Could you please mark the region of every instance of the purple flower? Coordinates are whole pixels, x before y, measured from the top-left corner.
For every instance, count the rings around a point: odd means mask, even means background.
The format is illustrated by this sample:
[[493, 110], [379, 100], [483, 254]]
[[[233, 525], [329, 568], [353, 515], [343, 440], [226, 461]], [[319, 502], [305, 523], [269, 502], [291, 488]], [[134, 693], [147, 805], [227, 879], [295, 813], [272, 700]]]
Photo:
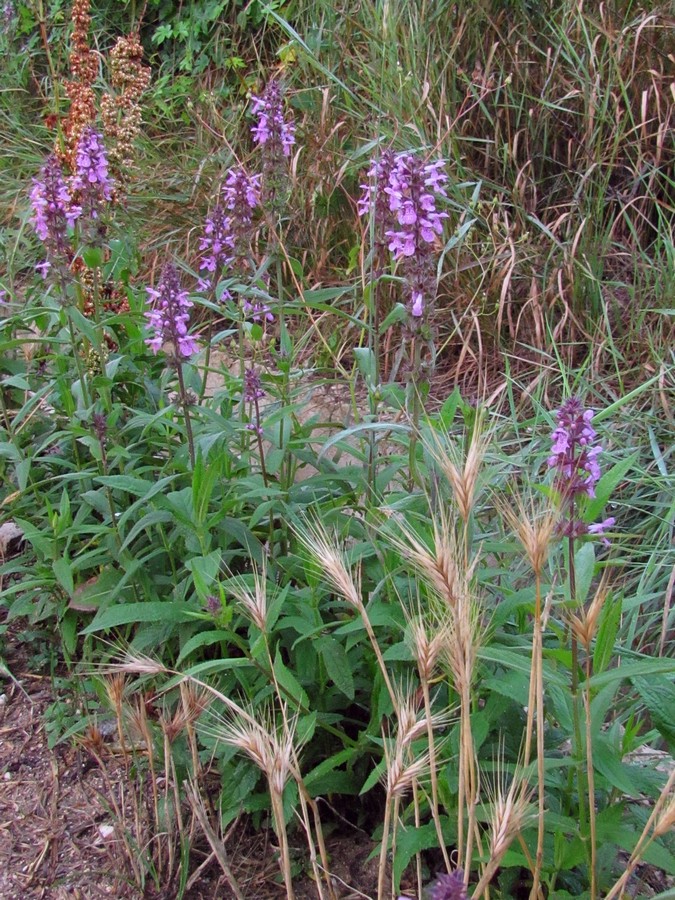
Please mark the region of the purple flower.
[[37, 267], [44, 276], [55, 263], [63, 274], [67, 271], [71, 253], [68, 229], [73, 228], [76, 220], [81, 214], [81, 207], [73, 203], [70, 191], [65, 181], [60, 162], [52, 153], [41, 168], [39, 176], [34, 179], [30, 197], [33, 210], [32, 223], [40, 240], [44, 243], [48, 259]]
[[244, 298], [241, 303], [241, 307], [245, 317], [250, 319], [254, 322], [259, 323], [263, 321], [274, 322], [274, 316], [269, 306], [261, 302], [257, 301], [252, 302]]
[[265, 392], [262, 386], [260, 378], [255, 369], [252, 368], [245, 371], [244, 377], [243, 398], [245, 402], [258, 404], [256, 403], [265, 396]]
[[217, 597], [214, 595], [208, 595], [206, 599], [206, 609], [210, 614], [214, 616], [218, 616], [222, 611], [222, 603], [219, 597]]
[[439, 875], [429, 891], [429, 900], [467, 900], [467, 892], [464, 884], [463, 873], [461, 869], [456, 869], [452, 873]]
[[235, 167], [229, 170], [222, 191], [224, 208], [229, 212], [226, 225], [231, 254], [227, 262], [237, 271], [242, 271], [246, 266], [254, 229], [253, 211], [261, 204], [261, 175], [248, 175], [243, 168]]
[[560, 523], [559, 532], [569, 538], [576, 538], [585, 534], [601, 535], [615, 523], [614, 518], [608, 518], [604, 522], [587, 525], [574, 516], [576, 499], [581, 496], [595, 497], [595, 487], [601, 476], [598, 458], [603, 451], [592, 423], [594, 412], [585, 408], [580, 398], [572, 396], [562, 404], [556, 415], [556, 426], [551, 434], [552, 448], [547, 461], [549, 468], [555, 469], [555, 485], [561, 496], [563, 504], [569, 515]]
[[[232, 261], [235, 241], [231, 228], [231, 218], [222, 204], [218, 203], [206, 220], [199, 248], [204, 254], [201, 258], [199, 269], [206, 274], [199, 281], [199, 290], [210, 290], [214, 288], [224, 267]], [[229, 291], [224, 299], [230, 299]]]
[[390, 182], [392, 172], [396, 164], [396, 158], [393, 150], [387, 149], [381, 152], [380, 158], [373, 159], [367, 174], [369, 179], [368, 183], [361, 184], [362, 193], [357, 203], [358, 216], [366, 216], [372, 209], [375, 219], [375, 229], [383, 231], [393, 226], [394, 222], [389, 203], [389, 199], [386, 190]]
[[75, 159], [75, 173], [71, 183], [72, 192], [76, 192], [82, 208], [82, 214], [92, 221], [99, 218], [101, 207], [112, 198], [113, 183], [109, 175], [107, 155], [103, 143], [103, 137], [90, 125], [82, 133], [77, 144]]
[[369, 171], [370, 182], [361, 186], [362, 194], [357, 204], [359, 215], [364, 215], [372, 209], [374, 213], [376, 250], [387, 246], [401, 266], [410, 293], [408, 303], [411, 316], [415, 325], [423, 318], [436, 293], [435, 254], [434, 247], [437, 237], [443, 234], [443, 221], [449, 214], [436, 208], [438, 200], [447, 196], [444, 186], [448, 179], [443, 160], [425, 164], [419, 156], [409, 152], [395, 154], [390, 150], [385, 150], [378, 160], [374, 160]]
[[563, 403], [556, 415], [556, 426], [551, 435], [552, 444], [551, 453], [548, 459], [548, 467], [556, 469], [556, 485], [565, 498], [571, 499], [583, 493], [594, 498], [594, 488], [600, 477], [600, 469], [597, 459], [602, 450], [601, 445], [596, 443], [597, 434], [591, 423], [594, 414], [592, 410], [584, 409], [582, 401], [576, 397], [572, 397]]
[[193, 305], [189, 299], [187, 291], [181, 289], [179, 276], [175, 266], [168, 262], [164, 268], [157, 289], [148, 287], [147, 291], [152, 303], [151, 309], [145, 313], [150, 327], [155, 334], [144, 342], [156, 354], [166, 342], [172, 344], [176, 358], [187, 358], [199, 349], [195, 341], [188, 333], [189, 310]]
[[282, 88], [278, 80], [274, 79], [269, 82], [264, 91], [262, 97], [253, 97], [254, 105], [251, 113], [259, 119], [252, 129], [253, 138], [256, 143], [263, 145], [267, 145], [270, 155], [280, 153], [284, 156], [290, 156], [291, 148], [295, 141], [295, 127], [293, 121], [286, 121], [284, 114]]
[[8, 302], [8, 298], [7, 291], [3, 289], [0, 289], [0, 306], [5, 306]]
[[268, 208], [275, 209], [283, 205], [286, 199], [288, 175], [288, 158], [295, 140], [295, 127], [293, 121], [287, 121], [284, 114], [283, 90], [279, 81], [273, 79], [267, 85], [261, 97], [253, 97], [252, 114], [258, 118], [252, 129], [253, 139], [261, 147], [264, 194], [264, 201]]
[[13, 29], [16, 17], [16, 11], [14, 5], [10, 0], [7, 0], [0, 8], [0, 34], [7, 34]]

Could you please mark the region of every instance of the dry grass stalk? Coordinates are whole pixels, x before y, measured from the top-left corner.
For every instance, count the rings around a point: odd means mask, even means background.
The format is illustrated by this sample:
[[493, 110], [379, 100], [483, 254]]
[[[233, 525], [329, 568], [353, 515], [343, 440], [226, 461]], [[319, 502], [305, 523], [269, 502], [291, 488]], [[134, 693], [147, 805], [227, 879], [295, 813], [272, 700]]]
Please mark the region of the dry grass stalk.
[[433, 518], [433, 547], [429, 548], [400, 517], [396, 517], [404, 539], [392, 537], [392, 543], [415, 567], [429, 582], [434, 590], [445, 602], [451, 610], [455, 610], [465, 577], [463, 563], [460, 559], [453, 523], [450, 522], [445, 513], [441, 512], [438, 518]]
[[670, 774], [668, 780], [655, 804], [631, 855], [624, 872], [606, 895], [605, 900], [612, 900], [617, 896], [622, 896], [623, 890], [649, 844], [656, 838], [669, 833], [675, 825], [675, 768]]
[[541, 580], [548, 558], [551, 542], [555, 531], [557, 515], [555, 510], [537, 504], [532, 496], [526, 501], [521, 495], [516, 495], [514, 504], [510, 504], [503, 500], [498, 501], [498, 507], [508, 526], [513, 530], [527, 557], [535, 575], [535, 604], [530, 678], [525, 736], [524, 766], [530, 761], [534, 728], [536, 721], [538, 788], [538, 833], [536, 859], [530, 896], [532, 900], [539, 896], [545, 826], [544, 738], [544, 701], [543, 678], [543, 634]]
[[[410, 747], [409, 735], [402, 731], [400, 724], [392, 748], [390, 739], [384, 736], [384, 749], [386, 765], [383, 781], [386, 789], [385, 812], [378, 870], [378, 898], [384, 898], [385, 887], [387, 854], [389, 846], [389, 836], [393, 821], [392, 851], [395, 846], [399, 804], [402, 797], [427, 773], [429, 765], [429, 756], [428, 752], [417, 758], [413, 756]], [[409, 726], [409, 717], [405, 713], [404, 726]], [[409, 710], [409, 703], [405, 704]]]
[[593, 599], [588, 607], [580, 611], [579, 615], [571, 615], [570, 620], [572, 630], [587, 653], [590, 653], [591, 646], [596, 634], [601, 613], [609, 593], [608, 581], [605, 574], [595, 593]]
[[359, 573], [354, 578], [341, 552], [318, 521], [310, 525], [307, 521], [302, 528], [297, 530], [298, 536], [326, 576], [334, 588], [361, 616], [383, 678], [393, 705], [396, 710], [397, 696], [390, 679], [384, 659], [361, 596]]
[[[479, 784], [476, 755], [471, 724], [472, 700], [472, 688], [478, 649], [482, 639], [482, 628], [480, 606], [472, 594], [470, 585], [465, 582], [458, 597], [457, 608], [449, 624], [448, 639], [443, 651], [453, 676], [455, 688], [460, 697], [460, 745], [458, 799], [458, 857], [463, 863], [464, 871], [469, 871], [474, 837], [477, 833], [475, 814], [479, 793]], [[467, 817], [466, 847], [464, 843], [464, 815], [466, 811]]]
[[442, 438], [432, 431], [431, 444], [427, 443], [427, 448], [445, 476], [450, 486], [460, 517], [465, 524], [469, 521], [477, 498], [479, 477], [482, 463], [489, 441], [489, 435], [481, 431], [480, 422], [477, 422], [471, 436], [468, 448], [463, 460], [455, 449], [449, 449], [449, 434]]
[[294, 748], [294, 728], [290, 728], [285, 716], [281, 736], [272, 723], [272, 714], [268, 712], [265, 723], [252, 725], [251, 720], [255, 714], [250, 714], [247, 718], [235, 717], [221, 728], [219, 735], [222, 740], [246, 753], [267, 777], [277, 837], [279, 842], [280, 860], [287, 896], [290, 900], [294, 898], [289, 847], [283, 805], [283, 793], [287, 782], [293, 771]]
[[342, 554], [336, 545], [336, 537], [331, 538], [320, 523], [316, 522], [312, 524], [305, 522], [304, 526], [298, 530], [298, 536], [338, 594], [359, 612], [363, 614], [364, 608], [359, 585], [353, 576]]
[[110, 675], [104, 679], [104, 684], [106, 692], [115, 713], [118, 735], [122, 754], [126, 757], [126, 745], [124, 729], [123, 710], [123, 702], [126, 684], [126, 675], [122, 672], [117, 672]]
[[497, 506], [507, 525], [511, 528], [518, 539], [526, 555], [535, 574], [541, 576], [548, 559], [549, 551], [556, 527], [557, 515], [556, 511], [549, 507], [538, 505], [531, 496], [526, 502], [521, 495], [509, 498], [511, 502], [501, 499], [497, 501]]
[[198, 786], [195, 781], [189, 781], [184, 785], [187, 798], [195, 816], [222, 870], [236, 900], [244, 900], [243, 895], [229, 865], [226, 849], [224, 843], [216, 834], [210, 824]]
[[432, 797], [431, 810], [439, 843], [443, 856], [447, 871], [452, 870], [440, 819], [436, 755], [434, 729], [447, 721], [447, 714], [433, 717], [430, 690], [430, 684], [433, 678], [439, 656], [448, 639], [448, 629], [447, 622], [438, 622], [430, 637], [424, 617], [419, 609], [413, 617], [407, 613], [409, 642], [414, 657], [417, 663], [423, 695], [429, 759], [429, 767]]
[[254, 563], [253, 570], [254, 587], [253, 592], [241, 578], [234, 578], [229, 587], [231, 593], [241, 606], [246, 614], [262, 633], [266, 632], [268, 608], [266, 564], [264, 560], [260, 570]]
[[417, 665], [421, 680], [428, 683], [433, 680], [437, 667], [438, 660], [448, 639], [448, 625], [447, 621], [434, 622], [430, 629], [425, 618], [419, 610], [412, 616], [404, 609], [408, 621], [407, 642]]
[[526, 783], [521, 776], [515, 776], [506, 792], [503, 783], [498, 785], [492, 804], [492, 810], [490, 818], [490, 844], [489, 848], [490, 858], [471, 897], [477, 898], [485, 892], [500, 865], [504, 854], [530, 818], [529, 805], [530, 792]]

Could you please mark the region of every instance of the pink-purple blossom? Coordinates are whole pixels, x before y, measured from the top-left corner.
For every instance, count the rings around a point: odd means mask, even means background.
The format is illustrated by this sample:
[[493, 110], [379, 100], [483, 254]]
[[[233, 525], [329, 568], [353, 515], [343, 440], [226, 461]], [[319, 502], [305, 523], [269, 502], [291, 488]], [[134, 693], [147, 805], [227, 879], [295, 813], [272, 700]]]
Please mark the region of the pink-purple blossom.
[[[260, 175], [249, 175], [242, 167], [233, 167], [227, 173], [219, 201], [206, 219], [199, 247], [202, 254], [199, 265], [201, 276], [198, 283], [198, 290], [213, 290], [227, 268], [234, 274], [242, 275], [247, 267], [254, 228], [254, 210], [260, 205]], [[226, 290], [220, 299], [231, 300], [231, 294]]]
[[[199, 290], [209, 290], [214, 289], [225, 266], [232, 262], [235, 240], [231, 228], [231, 218], [223, 204], [218, 203], [206, 220], [199, 247], [203, 254], [201, 258], [199, 268], [203, 274], [198, 283]], [[226, 299], [230, 296], [228, 291]]]
[[467, 900], [467, 892], [464, 883], [463, 873], [461, 869], [457, 869], [450, 873], [438, 875], [429, 892], [429, 900]]
[[275, 317], [268, 305], [260, 301], [254, 301], [252, 302], [243, 297], [241, 304], [242, 312], [247, 319], [251, 319], [255, 323], [260, 323], [264, 321], [269, 322], [273, 322]]
[[254, 211], [261, 203], [261, 178], [260, 174], [250, 175], [241, 167], [234, 167], [229, 170], [222, 190], [223, 204], [228, 213], [227, 229], [232, 251], [231, 258], [227, 263], [232, 263], [236, 271], [240, 271], [245, 265], [250, 249], [254, 227]]
[[245, 371], [244, 375], [243, 398], [245, 402], [255, 403], [266, 395], [262, 386], [260, 377], [255, 368], [250, 368]]
[[52, 153], [47, 159], [40, 171], [39, 176], [34, 179], [30, 197], [33, 212], [32, 223], [38, 236], [45, 246], [47, 258], [36, 267], [45, 278], [53, 264], [64, 273], [70, 263], [71, 251], [68, 229], [72, 229], [82, 211], [81, 207], [73, 202], [71, 192], [65, 180], [59, 159]]
[[260, 97], [253, 96], [252, 114], [258, 119], [252, 129], [253, 140], [260, 148], [262, 160], [262, 169], [263, 203], [269, 210], [280, 211], [285, 203], [288, 190], [288, 159], [295, 141], [295, 127], [293, 122], [286, 118], [283, 99], [283, 88], [278, 80], [271, 79]]
[[448, 178], [443, 160], [425, 164], [419, 155], [408, 152], [396, 154], [387, 149], [372, 164], [368, 173], [370, 181], [362, 186], [362, 193], [357, 204], [359, 215], [363, 216], [372, 210], [375, 218], [376, 247], [386, 244], [401, 268], [409, 289], [408, 307], [413, 322], [421, 320], [436, 294], [435, 245], [437, 238], [443, 234], [443, 221], [449, 214], [437, 208], [438, 201], [447, 197], [445, 188]]
[[113, 182], [109, 174], [108, 160], [102, 137], [93, 127], [89, 126], [83, 131], [77, 144], [75, 156], [75, 173], [71, 183], [71, 188], [78, 198], [84, 216], [92, 220], [98, 218], [104, 204], [112, 199]]
[[253, 103], [252, 114], [258, 118], [252, 129], [253, 138], [255, 142], [261, 145], [267, 145], [271, 154], [279, 154], [288, 157], [295, 142], [295, 126], [293, 122], [285, 118], [283, 102], [283, 91], [279, 81], [273, 79], [267, 85], [261, 97], [253, 96]]
[[188, 292], [182, 289], [177, 269], [172, 263], [166, 263], [156, 289], [150, 287], [146, 289], [151, 302], [151, 308], [145, 313], [149, 327], [154, 334], [144, 342], [155, 354], [160, 351], [165, 344], [171, 344], [177, 358], [186, 358], [197, 352], [198, 346], [193, 337], [188, 334], [189, 311], [193, 305], [188, 296]]
[[[555, 486], [561, 497], [566, 514], [559, 526], [559, 533], [570, 538], [576, 538], [586, 534], [601, 536], [616, 523], [612, 516], [600, 523], [586, 524], [576, 516], [576, 499], [583, 496], [595, 497], [595, 488], [601, 476], [599, 457], [603, 450], [592, 422], [594, 411], [586, 408], [579, 397], [570, 397], [561, 406], [556, 415], [556, 425], [551, 435], [551, 452], [547, 460], [548, 466], [555, 471]], [[604, 543], [609, 542], [603, 537]]]
[[585, 409], [581, 400], [576, 397], [571, 397], [562, 404], [556, 415], [556, 425], [551, 436], [552, 445], [551, 454], [548, 459], [548, 466], [556, 470], [556, 487], [567, 499], [583, 494], [594, 497], [594, 489], [601, 475], [598, 458], [602, 451], [601, 445], [596, 442], [597, 434], [591, 423], [594, 415], [593, 410]]

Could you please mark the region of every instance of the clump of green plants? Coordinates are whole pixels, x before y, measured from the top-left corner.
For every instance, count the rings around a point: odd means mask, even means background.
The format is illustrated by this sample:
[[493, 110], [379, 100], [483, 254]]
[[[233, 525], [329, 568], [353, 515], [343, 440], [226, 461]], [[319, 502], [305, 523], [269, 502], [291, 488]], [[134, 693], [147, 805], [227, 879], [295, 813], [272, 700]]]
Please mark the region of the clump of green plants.
[[[320, 898], [335, 898], [327, 839], [340, 821], [372, 834], [378, 874], [370, 889], [376, 897], [589, 897], [623, 896], [643, 862], [673, 876], [672, 659], [672, 484], [668, 438], [673, 368], [660, 347], [662, 323], [649, 332], [647, 364], [624, 370], [608, 301], [583, 311], [582, 292], [617, 287], [592, 265], [611, 246], [662, 259], [666, 213], [651, 181], [636, 226], [633, 204], [601, 213], [600, 179], [622, 169], [624, 147], [608, 143], [607, 122], [541, 84], [541, 124], [525, 124], [522, 73], [508, 76], [501, 37], [487, 66], [472, 73], [444, 63], [435, 32], [425, 36], [417, 10], [379, 9], [380, 20], [337, 15], [333, 29], [300, 4], [293, 27], [272, 4], [260, 19], [293, 46], [281, 73], [258, 68], [215, 161], [204, 157], [183, 187], [177, 158], [162, 162], [166, 190], [143, 194], [144, 152], [153, 152], [141, 129], [150, 82], [137, 30], [114, 43], [109, 85], [102, 91], [86, 1], [73, 9], [68, 109], [21, 191], [23, 222], [0, 294], [0, 510], [24, 536], [23, 553], [0, 562], [6, 616], [52, 629], [70, 667], [88, 672], [114, 728], [123, 782], [107, 777], [115, 762], [94, 720], [67, 725], [102, 771], [114, 835], [110, 864], [143, 891], [161, 887], [181, 897], [193, 882], [191, 848], [205, 845], [236, 896], [244, 895], [223, 836], [239, 816], [274, 831], [280, 888], [291, 899], [307, 872]], [[560, 11], [546, 26], [564, 41], [545, 67], [552, 85], [588, 43], [588, 16], [577, 8]], [[606, 59], [593, 41], [590, 68], [616, 66], [627, 105], [638, 76], [616, 46]], [[481, 53], [486, 39], [459, 6], [438, 5], [433, 22], [455, 20]], [[586, 168], [577, 172], [578, 144], [559, 143], [577, 115], [600, 130], [584, 131]], [[577, 174], [593, 195], [580, 225], [565, 186], [579, 188]], [[426, 78], [415, 84], [386, 50], [393, 39], [411, 73], [425, 66]], [[326, 417], [313, 399], [323, 388], [346, 415]], [[503, 19], [481, 11], [481, 29], [501, 36]], [[356, 30], [341, 66], [335, 50], [349, 28]], [[194, 106], [193, 136], [214, 129]], [[308, 156], [321, 140], [334, 169]], [[643, 222], [659, 207], [652, 245]], [[452, 120], [440, 116], [444, 96], [457, 106]], [[383, 106], [399, 115], [399, 127], [386, 126]], [[531, 315], [533, 340], [522, 340], [522, 321]]]

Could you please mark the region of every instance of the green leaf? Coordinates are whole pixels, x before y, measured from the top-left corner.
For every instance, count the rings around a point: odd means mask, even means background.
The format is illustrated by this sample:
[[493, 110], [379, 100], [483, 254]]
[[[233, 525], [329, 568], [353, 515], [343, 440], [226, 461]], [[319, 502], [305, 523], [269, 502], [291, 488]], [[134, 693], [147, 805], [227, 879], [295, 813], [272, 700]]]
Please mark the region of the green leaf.
[[350, 761], [358, 751], [352, 748], [346, 748], [336, 753], [316, 766], [304, 779], [305, 786], [310, 790], [314, 787], [314, 793], [322, 793], [317, 787], [318, 784], [323, 784], [323, 780], [338, 767]]
[[649, 711], [654, 726], [668, 743], [671, 753], [675, 748], [675, 684], [662, 678], [658, 681], [648, 680], [643, 677], [633, 677], [632, 682]]
[[230, 639], [230, 633], [222, 630], [212, 630], [210, 631], [204, 631], [192, 636], [182, 647], [178, 658], [176, 664], [178, 666], [197, 649], [217, 643], [226, 642]]
[[605, 778], [612, 788], [631, 798], [637, 799], [644, 793], [650, 793], [655, 786], [653, 776], [649, 778], [649, 773], [643, 769], [639, 765], [626, 763], [620, 758], [620, 752], [614, 743], [604, 734], [597, 734], [594, 739], [594, 751], [593, 755], [594, 769]]
[[383, 334], [393, 325], [408, 320], [408, 312], [404, 304], [396, 303], [379, 326], [379, 333]]
[[364, 378], [366, 385], [370, 388], [374, 388], [376, 381], [377, 366], [375, 356], [372, 350], [368, 347], [356, 347], [353, 351], [359, 370]]
[[598, 674], [605, 671], [612, 657], [621, 617], [622, 605], [620, 598], [609, 595], [605, 601], [600, 617], [593, 655], [593, 672]]
[[618, 485], [624, 478], [628, 472], [632, 468], [639, 456], [637, 452], [627, 458], [618, 462], [601, 477], [595, 488], [595, 497], [587, 503], [584, 514], [585, 522], [593, 522], [599, 517], [607, 502]]
[[102, 248], [94, 246], [87, 246], [82, 251], [82, 257], [86, 266], [90, 269], [94, 269], [102, 267], [105, 261]]
[[[477, 654], [479, 658], [485, 661], [489, 661], [524, 674], [529, 678], [531, 669], [531, 661], [527, 653], [505, 649], [497, 645], [479, 648]], [[549, 685], [568, 686], [565, 678], [560, 674], [547, 666], [544, 671], [545, 682]]]
[[588, 596], [592, 582], [595, 570], [595, 545], [591, 542], [587, 542], [580, 547], [574, 555], [575, 569], [575, 579], [576, 597], [574, 598], [579, 604], [583, 604]]
[[140, 497], [145, 497], [148, 493], [155, 485], [155, 483], [134, 476], [126, 475], [110, 475], [106, 476], [99, 476], [94, 479], [95, 482], [108, 487], [114, 490], [122, 490]]
[[305, 709], [309, 709], [309, 702], [307, 694], [297, 680], [294, 674], [287, 668], [282, 659], [279, 646], [277, 645], [274, 663], [274, 672], [279, 685], [283, 688], [285, 693], [293, 699], [297, 705]]
[[95, 618], [81, 633], [88, 634], [125, 625], [144, 622], [157, 623], [176, 623], [192, 621], [194, 609], [190, 609], [185, 603], [173, 601], [147, 601], [149, 602], [131, 603], [102, 610]]
[[461, 393], [456, 385], [452, 392], [445, 400], [437, 416], [437, 421], [445, 431], [449, 431], [452, 427], [458, 405], [461, 400]]
[[[395, 891], [399, 890], [401, 877], [411, 860], [416, 854], [429, 849], [438, 848], [438, 838], [435, 822], [429, 822], [424, 825], [417, 827], [400, 828], [397, 833], [395, 857], [393, 863], [393, 878]], [[441, 828], [446, 846], [452, 845], [456, 837], [456, 828], [446, 815], [441, 820]]]
[[355, 696], [354, 682], [350, 663], [345, 649], [338, 641], [331, 637], [326, 636], [316, 640], [329, 677], [340, 691], [351, 701]]
[[54, 561], [53, 566], [54, 574], [59, 584], [68, 596], [72, 597], [74, 590], [74, 585], [71, 565], [69, 560], [63, 557]]
[[220, 550], [215, 550], [204, 556], [197, 556], [185, 561], [185, 566], [192, 574], [194, 584], [196, 590], [199, 595], [201, 600], [205, 600], [212, 591], [212, 586], [218, 575], [222, 559], [222, 554]]
[[675, 659], [645, 659], [647, 660], [622, 662], [620, 666], [592, 676], [590, 683], [591, 688], [595, 690], [615, 680], [632, 679], [639, 676], [662, 675], [667, 675], [675, 673]]

